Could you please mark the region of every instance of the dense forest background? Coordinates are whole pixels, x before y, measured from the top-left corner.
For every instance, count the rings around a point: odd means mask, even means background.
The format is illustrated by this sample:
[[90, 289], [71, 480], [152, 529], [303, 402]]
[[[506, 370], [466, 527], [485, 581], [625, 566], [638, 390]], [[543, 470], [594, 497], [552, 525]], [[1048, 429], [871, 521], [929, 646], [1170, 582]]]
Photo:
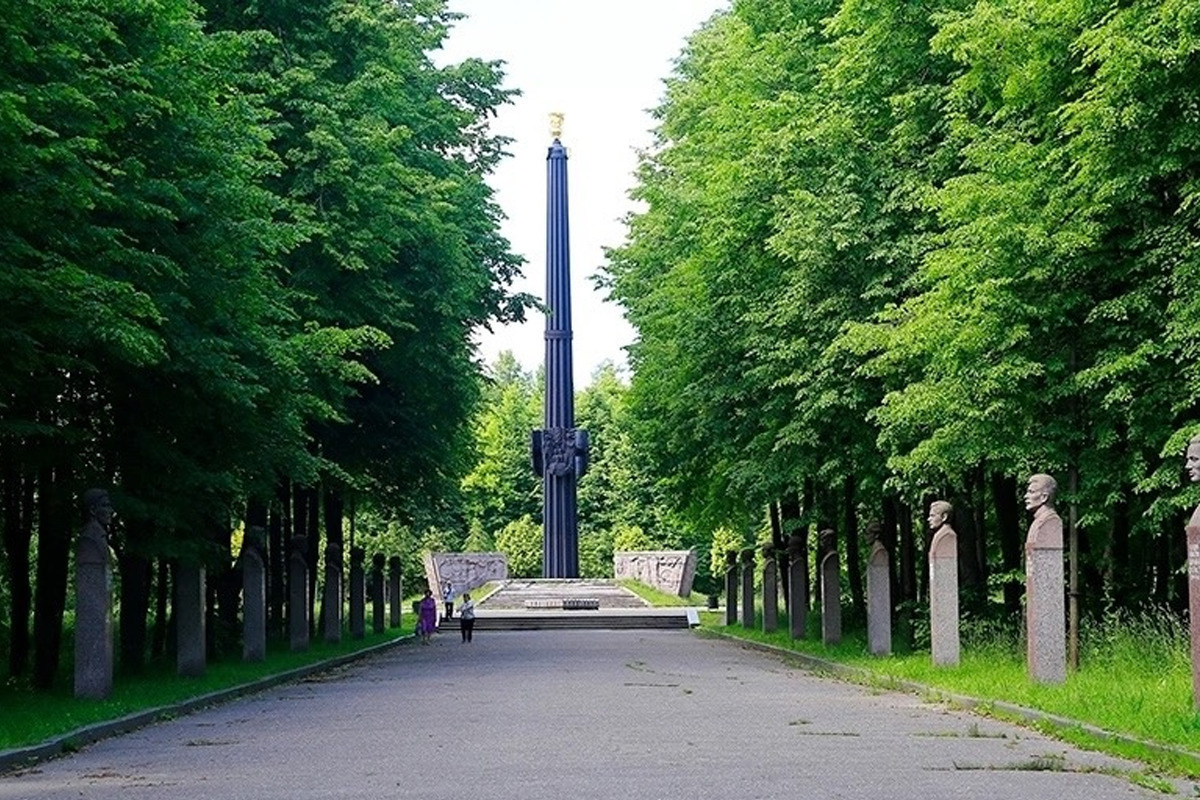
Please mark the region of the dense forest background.
[[[577, 397], [577, 420], [592, 433], [592, 465], [580, 485], [581, 567], [585, 575], [609, 574], [613, 549], [696, 548], [707, 593], [728, 549], [836, 530], [851, 621], [863, 613], [862, 532], [875, 520], [893, 553], [898, 605], [913, 613], [922, 604], [929, 501], [953, 502], [965, 614], [1016, 620], [1022, 597], [1023, 483], [1034, 471], [1054, 474], [1081, 576], [1077, 598], [1085, 615], [1186, 605], [1183, 523], [1196, 498], [1181, 472], [1183, 447], [1200, 420], [1200, 7], [1191, 0], [1010, 0], [895, 2], [848, 0], [737, 0], [694, 34], [666, 84], [653, 147], [642, 154], [634, 196], [641, 204], [597, 280], [637, 329], [628, 375], [606, 366]], [[287, 548], [303, 547], [312, 578], [351, 544], [406, 556], [406, 584], [418, 581], [421, 550], [504, 550], [517, 575], [540, 571], [540, 487], [528, 464], [528, 433], [540, 425], [542, 385], [507, 355], [484, 370], [471, 339], [480, 327], [523, 318], [534, 302], [510, 288], [521, 263], [498, 232], [501, 214], [485, 181], [507, 143], [487, 123], [511, 95], [500, 65], [473, 60], [438, 68], [430, 59], [454, 22], [443, 1], [335, 0], [0, 3], [0, 531], [0, 640], [7, 679], [47, 688], [61, 671], [79, 493], [92, 485], [110, 489], [117, 512], [120, 670], [134, 672], [170, 646], [170, 573], [181, 559], [209, 566], [210, 652], [237, 652], [238, 581], [234, 560], [245, 529], [267, 532], [271, 630], [282, 631]]]
[[1200, 5], [1188, 0], [1134, 0], [1118, 3], [1041, 0], [865, 2], [858, 0], [739, 0], [692, 37], [657, 109], [657, 144], [642, 155], [628, 242], [612, 250], [602, 281], [636, 327], [629, 406], [633, 437], [677, 512], [692, 525], [783, 536], [796, 530], [835, 529], [847, 571], [847, 593], [862, 614], [861, 531], [875, 518], [894, 554], [902, 603], [920, 599], [928, 534], [923, 517], [935, 497], [954, 503], [965, 613], [1017, 615], [1025, 525], [1021, 496], [1030, 473], [1051, 473], [1061, 488], [1058, 505], [1077, 542], [1080, 608], [1091, 615], [1158, 604], [1185, 607], [1185, 512], [1197, 501], [1182, 472], [1184, 446], [1200, 422]]
[[133, 672], [169, 645], [170, 573], [179, 559], [202, 561], [209, 569], [210, 651], [219, 656], [236, 637], [240, 580], [232, 567], [243, 528], [268, 532], [271, 628], [283, 626], [284, 560], [291, 546], [305, 550], [314, 600], [318, 561], [341, 557], [349, 514], [358, 507], [417, 530], [459, 525], [459, 483], [472, 462], [471, 412], [480, 399], [481, 373], [470, 335], [482, 325], [522, 318], [531, 299], [508, 288], [520, 265], [497, 230], [501, 214], [485, 181], [506, 144], [487, 127], [495, 109], [510, 97], [499, 65], [475, 60], [438, 68], [429, 59], [454, 21], [442, 2], [301, 0], [260, 3], [178, 0], [153, 2], [0, 2], [0, 352], [0, 504], [4, 671], [12, 679], [50, 687], [60, 667], [72, 543], [82, 522], [79, 494], [92, 485], [110, 490], [118, 521], [109, 538], [118, 556], [120, 669]]

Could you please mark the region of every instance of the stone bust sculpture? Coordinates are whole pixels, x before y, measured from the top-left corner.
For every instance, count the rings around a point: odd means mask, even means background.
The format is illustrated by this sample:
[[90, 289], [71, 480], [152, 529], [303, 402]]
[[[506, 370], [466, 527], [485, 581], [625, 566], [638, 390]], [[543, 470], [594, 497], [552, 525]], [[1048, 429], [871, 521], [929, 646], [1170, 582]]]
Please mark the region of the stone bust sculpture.
[[[1186, 450], [1185, 464], [1190, 480], [1194, 483], [1200, 483], [1200, 435], [1196, 435], [1190, 440]], [[1187, 527], [1200, 529], [1200, 506], [1199, 504], [1192, 514]]]
[[867, 522], [864, 531], [864, 539], [866, 543], [868, 551], [868, 558], [872, 560], [880, 558], [885, 559], [889, 558], [888, 550], [883, 538], [883, 526], [879, 521], [874, 519]]
[[85, 510], [85, 523], [81, 534], [82, 538], [93, 540], [102, 545], [107, 546], [107, 535], [114, 513], [108, 493], [101, 489], [94, 488], [85, 491], [82, 497]]
[[108, 493], [103, 490], [94, 488], [85, 491], [82, 497], [86, 518], [77, 543], [77, 563], [82, 564], [107, 564], [110, 560], [110, 550], [108, 542], [108, 531], [114, 514]]
[[837, 535], [835, 530], [827, 528], [820, 531], [818, 535], [818, 543], [822, 556], [831, 552], [835, 552], [837, 548]]
[[933, 533], [929, 551], [936, 552], [944, 539], [957, 535], [949, 523], [954, 507], [947, 501], [939, 500], [931, 503], [927, 520], [929, 528]]
[[1026, 508], [1033, 512], [1033, 520], [1030, 526], [1026, 542], [1026, 549], [1063, 549], [1062, 521], [1052, 505], [1058, 488], [1054, 478], [1046, 474], [1035, 474], [1030, 477], [1025, 498]]

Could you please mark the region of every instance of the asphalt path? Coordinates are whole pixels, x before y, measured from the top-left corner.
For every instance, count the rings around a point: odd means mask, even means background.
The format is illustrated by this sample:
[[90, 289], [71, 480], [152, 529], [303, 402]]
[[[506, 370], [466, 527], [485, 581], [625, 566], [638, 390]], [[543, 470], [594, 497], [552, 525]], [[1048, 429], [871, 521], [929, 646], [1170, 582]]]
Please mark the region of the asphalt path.
[[1165, 797], [1137, 786], [1128, 776], [1140, 766], [1070, 747], [1025, 729], [925, 702], [913, 694], [876, 690], [813, 674], [769, 653], [684, 631], [543, 631], [478, 633], [470, 645], [445, 632], [427, 646], [410, 642], [329, 672], [88, 746], [79, 752], [0, 777], [0, 799], [215, 798], [302, 800], [309, 798], [373, 798], [563, 800], [574, 798], [728, 800], [789, 798], [1098, 800]]

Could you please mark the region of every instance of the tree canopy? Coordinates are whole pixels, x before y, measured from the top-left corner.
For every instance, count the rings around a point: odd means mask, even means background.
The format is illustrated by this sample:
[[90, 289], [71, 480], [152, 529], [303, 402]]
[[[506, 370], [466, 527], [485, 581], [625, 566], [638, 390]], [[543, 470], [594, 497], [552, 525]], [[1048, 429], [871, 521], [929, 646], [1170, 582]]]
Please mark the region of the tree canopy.
[[1200, 12], [1189, 2], [1146, 0], [1110, 7], [1064, 0], [939, 1], [921, 4], [739, 0], [691, 37], [656, 112], [656, 145], [642, 155], [634, 196], [645, 205], [628, 219], [628, 241], [612, 249], [602, 282], [636, 327], [630, 406], [636, 438], [670, 488], [676, 510], [696, 525], [763, 528], [764, 506], [794, 498], [804, 522], [838, 529], [854, 543], [860, 511], [911, 538], [913, 513], [935, 496], [956, 501], [981, 592], [992, 559], [1010, 568], [1020, 549], [1015, 530], [1017, 483], [1036, 471], [1058, 475], [1065, 503], [1078, 508], [1093, 603], [1149, 596], [1180, 604], [1181, 508], [1195, 499], [1179, 478], [1181, 446], [1198, 425], [1193, 275], [1197, 240], [1194, 197], [1200, 149], [1191, 115], [1200, 97]]
[[[505, 139], [491, 132], [488, 121], [511, 96], [499, 64], [476, 60], [438, 68], [431, 60], [456, 19], [444, 3], [328, 0], [246, 5], [218, 0], [96, 3], [8, 4], [0, 22], [0, 192], [0, 342], [10, 365], [0, 373], [0, 454], [6, 571], [13, 602], [11, 673], [26, 669], [31, 553], [37, 552], [38, 681], [53, 679], [77, 495], [89, 485], [111, 488], [119, 517], [112, 538], [126, 569], [121, 592], [144, 581], [133, 559], [187, 557], [228, 568], [232, 522], [269, 503], [316, 547], [316, 485], [325, 486], [329, 541], [340, 542], [340, 510], [350, 494], [370, 496], [406, 520], [429, 523], [453, 510], [470, 458], [470, 413], [479, 399], [480, 370], [471, 335], [494, 322], [521, 318], [530, 299], [509, 289], [521, 263], [498, 231], [501, 214], [484, 179], [503, 156]], [[141, 606], [121, 631], [144, 627]]]

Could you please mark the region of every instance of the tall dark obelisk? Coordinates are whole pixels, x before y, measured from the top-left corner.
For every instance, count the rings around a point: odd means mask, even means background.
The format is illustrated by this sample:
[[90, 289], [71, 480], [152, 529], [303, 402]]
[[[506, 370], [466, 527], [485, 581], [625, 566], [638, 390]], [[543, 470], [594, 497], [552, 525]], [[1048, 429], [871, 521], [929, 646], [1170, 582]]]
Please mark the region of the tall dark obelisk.
[[567, 177], [567, 153], [560, 141], [562, 114], [552, 114], [552, 140], [547, 159], [547, 271], [545, 345], [545, 388], [544, 429], [533, 432], [532, 453], [534, 469], [543, 479], [543, 578], [575, 578], [579, 577], [577, 498], [577, 482], [587, 467], [588, 439], [586, 430], [575, 428], [573, 380]]

